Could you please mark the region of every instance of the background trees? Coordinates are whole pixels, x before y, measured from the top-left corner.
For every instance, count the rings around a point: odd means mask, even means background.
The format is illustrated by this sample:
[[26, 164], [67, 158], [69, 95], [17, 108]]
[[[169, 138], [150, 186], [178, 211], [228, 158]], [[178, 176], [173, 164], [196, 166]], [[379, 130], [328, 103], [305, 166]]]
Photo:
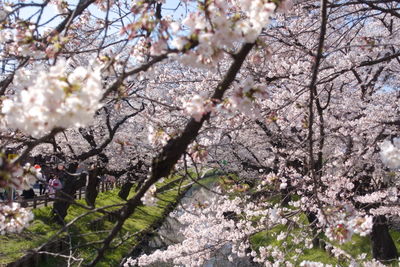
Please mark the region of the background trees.
[[[54, 206], [54, 218], [62, 224], [74, 192], [86, 184], [88, 207], [95, 207], [97, 177], [108, 174], [129, 181], [124, 187], [124, 197], [134, 183], [137, 191], [118, 212], [117, 222], [89, 264], [94, 266], [102, 258], [128, 217], [154, 194], [154, 184], [176, 170], [195, 171], [200, 177], [204, 169], [215, 168], [236, 176], [221, 181], [221, 186], [212, 189], [223, 195], [213, 197], [207, 206], [179, 216], [181, 221], [189, 226], [185, 233], [188, 240], [200, 240], [187, 251], [185, 245], [171, 246], [168, 250], [139, 258], [137, 262], [142, 265], [159, 260], [199, 266], [223, 247], [239, 257], [250, 256], [254, 262], [269, 264], [295, 264], [301, 252], [314, 244], [334, 248], [337, 257], [345, 255], [350, 263], [365, 260], [340, 251], [337, 245], [350, 240], [353, 234], [371, 235], [374, 258], [383, 261], [397, 259], [397, 252], [388, 231], [388, 220], [397, 216], [398, 158], [397, 136], [398, 122], [398, 3], [394, 1], [333, 1], [270, 2], [259, 0], [215, 1], [83, 1], [5, 2], [0, 11], [1, 82], [2, 130], [1, 146], [19, 155], [15, 160], [7, 160], [3, 155], [1, 187], [19, 187], [24, 180], [27, 185], [37, 173], [28, 166], [23, 174], [21, 169], [28, 157], [40, 154], [52, 156], [54, 160], [45, 163], [51, 169], [63, 162], [64, 187]], [[274, 229], [278, 225], [284, 225], [277, 239], [295, 240], [294, 254], [279, 247], [253, 247], [250, 241], [252, 236]], [[13, 215], [3, 206], [1, 220], [8, 222]], [[304, 237], [297, 231], [289, 231], [290, 227], [308, 229], [309, 235]], [[206, 223], [215, 226], [207, 238], [207, 229], [199, 230]], [[31, 218], [14, 204], [23, 216], [23, 225]], [[4, 232], [21, 230], [6, 226]]]

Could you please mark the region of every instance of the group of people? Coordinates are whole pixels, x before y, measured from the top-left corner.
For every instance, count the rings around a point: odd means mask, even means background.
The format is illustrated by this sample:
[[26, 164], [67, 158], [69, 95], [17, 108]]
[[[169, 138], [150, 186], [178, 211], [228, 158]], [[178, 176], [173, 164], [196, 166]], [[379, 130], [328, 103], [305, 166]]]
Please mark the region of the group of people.
[[[39, 186], [39, 195], [43, 195], [45, 194], [54, 195], [57, 191], [62, 189], [62, 184], [60, 180], [54, 175], [52, 174], [51, 173], [47, 179], [44, 176], [40, 177], [37, 183]], [[25, 199], [23, 200], [32, 199], [35, 197], [35, 192], [33, 188], [30, 188], [26, 190], [22, 190], [22, 193], [20, 194], [15, 190], [8, 190], [4, 188], [0, 188], [0, 201], [6, 201], [10, 199], [10, 198], [14, 200], [20, 198]]]
[[[60, 180], [55, 176], [51, 173], [47, 179], [43, 176], [39, 176], [39, 181], [38, 179], [37, 184], [39, 184], [39, 195], [47, 194], [51, 195], [50, 196], [55, 194], [57, 190], [61, 190], [62, 188], [62, 184]], [[31, 188], [27, 190], [23, 190], [21, 195], [20, 196], [21, 198], [25, 200], [32, 199], [35, 197], [35, 193], [33, 188]]]
[[33, 189], [33, 188], [28, 189], [26, 190], [22, 190], [22, 191], [21, 195], [17, 190], [10, 188], [4, 189], [6, 188], [0, 188], [0, 201], [4, 201], [22, 199], [32, 199], [35, 197], [35, 193]]
[[38, 182], [39, 184], [39, 194], [42, 195], [46, 193], [46, 190], [49, 195], [54, 195], [57, 190], [61, 190], [62, 188], [62, 184], [60, 180], [55, 176], [52, 174], [50, 174], [47, 179], [43, 176], [41, 178], [40, 177]]

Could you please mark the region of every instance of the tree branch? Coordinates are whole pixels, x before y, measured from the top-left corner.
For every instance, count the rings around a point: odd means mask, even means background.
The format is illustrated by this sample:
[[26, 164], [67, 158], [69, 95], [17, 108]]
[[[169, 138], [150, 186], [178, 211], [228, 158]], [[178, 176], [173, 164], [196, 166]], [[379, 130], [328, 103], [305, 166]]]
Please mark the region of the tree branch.
[[[160, 154], [153, 159], [151, 176], [143, 185], [134, 197], [128, 200], [126, 206], [124, 206], [120, 213], [120, 217], [108, 237], [104, 240], [103, 247], [98, 250], [98, 254], [88, 266], [95, 266], [104, 256], [106, 250], [109, 249], [112, 241], [121, 229], [125, 221], [136, 209], [141, 203], [141, 199], [150, 187], [157, 182], [160, 178], [168, 176], [171, 170], [175, 164], [184, 153], [189, 145], [197, 136], [204, 122], [209, 119], [211, 114], [207, 112], [198, 122], [192, 118], [188, 123], [180, 136], [169, 141]], [[255, 44], [246, 43], [236, 55], [234, 62], [231, 65], [224, 78], [215, 90], [212, 99], [215, 101], [220, 101], [226, 91], [233, 82], [243, 63], [246, 57]]]

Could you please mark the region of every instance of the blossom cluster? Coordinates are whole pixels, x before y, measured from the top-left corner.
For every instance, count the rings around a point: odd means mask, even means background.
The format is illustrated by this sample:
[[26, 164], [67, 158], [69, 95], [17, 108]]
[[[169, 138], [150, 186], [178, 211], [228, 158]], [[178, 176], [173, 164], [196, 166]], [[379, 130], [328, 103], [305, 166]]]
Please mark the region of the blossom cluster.
[[[178, 36], [173, 40], [172, 45], [182, 51], [186, 51], [181, 59], [185, 64], [197, 66], [213, 67], [223, 54], [224, 50], [234, 49], [235, 43], [243, 41], [249, 43], [255, 42], [264, 27], [268, 24], [270, 17], [276, 9], [276, 4], [272, 2], [263, 0], [242, 0], [234, 2], [218, 0], [204, 2], [206, 3], [199, 8], [205, 10], [191, 13], [182, 21], [181, 27], [185, 27], [186, 36]], [[180, 29], [176, 24], [171, 24], [176, 32]], [[189, 51], [187, 49], [195, 46], [196, 48]]]
[[0, 188], [7, 188], [9, 187], [20, 190], [26, 190], [32, 187], [33, 184], [42, 176], [40, 167], [36, 165], [32, 166], [28, 163], [22, 167], [18, 164], [13, 163], [12, 161], [7, 158], [2, 154], [0, 158]]
[[256, 104], [256, 99], [264, 99], [267, 95], [266, 90], [266, 86], [262, 84], [256, 84], [252, 77], [248, 77], [240, 83], [236, 85], [234, 90], [233, 95], [230, 99], [232, 106], [242, 112], [246, 115], [253, 118], [258, 118], [260, 115], [260, 111]]
[[247, 116], [254, 119], [259, 117], [260, 115], [259, 101], [267, 97], [266, 86], [260, 83], [256, 83], [251, 76], [245, 79], [241, 82], [234, 85], [233, 93], [228, 100], [221, 103], [215, 103], [211, 100], [201, 95], [195, 95], [188, 101], [183, 103], [184, 112], [192, 117], [199, 122], [204, 115], [210, 112], [215, 112], [223, 109], [238, 110]]
[[155, 146], [165, 145], [167, 142], [169, 138], [169, 135], [161, 128], [156, 128], [151, 125], [150, 125], [148, 129], [149, 130], [148, 139], [149, 143]]
[[363, 195], [364, 196], [358, 196], [355, 198], [358, 202], [363, 203], [385, 203], [396, 202], [398, 199], [398, 191], [396, 187], [390, 187], [386, 189], [382, 189], [381, 191], [377, 191]]
[[155, 198], [155, 194], [157, 189], [155, 185], [153, 184], [146, 192], [144, 196], [141, 199], [142, 203], [147, 206], [154, 206], [156, 203], [157, 199]]
[[2, 102], [2, 111], [6, 122], [9, 127], [18, 129], [35, 137], [39, 137], [50, 132], [53, 128], [60, 128], [79, 127], [84, 126], [91, 122], [95, 112], [101, 107], [100, 102], [102, 95], [102, 84], [99, 66], [92, 69], [79, 66], [69, 73], [67, 71], [67, 62], [63, 60], [59, 60], [56, 65], [49, 68], [49, 70], [32, 70], [22, 69], [17, 71], [14, 84], [19, 90], [16, 96], [12, 99], [7, 99]]
[[190, 148], [189, 152], [191, 155], [192, 159], [196, 162], [203, 162], [207, 159], [208, 155], [207, 147], [204, 146], [199, 144], [195, 144]]
[[[21, 190], [29, 190], [35, 182], [42, 177], [41, 169], [39, 165], [32, 165], [28, 163], [22, 167], [7, 157], [4, 153], [0, 153], [0, 188], [9, 188]], [[0, 234], [21, 232], [33, 218], [33, 214], [28, 210], [20, 207], [18, 203], [13, 202], [8, 204], [0, 204]]]
[[[385, 267], [386, 265], [374, 259], [374, 260], [367, 261], [363, 261], [362, 264], [360, 264], [356, 261], [352, 260], [348, 266], [351, 267]], [[307, 261], [302, 261], [300, 265], [300, 267], [333, 267], [334, 265], [322, 263], [323, 262]]]
[[325, 233], [330, 240], [334, 240], [340, 243], [344, 243], [350, 241], [353, 235], [354, 234], [358, 234], [361, 236], [365, 236], [369, 234], [372, 230], [373, 224], [373, 217], [371, 216], [358, 214], [354, 208], [348, 205], [341, 207], [329, 208], [328, 206], [323, 213], [321, 210], [318, 216], [320, 224], [326, 224], [326, 228]]
[[68, 12], [68, 9], [69, 5], [67, 1], [63, 0], [54, 0], [49, 3], [51, 3], [55, 5], [56, 7], [57, 12], [60, 14], [64, 14]]
[[400, 138], [394, 138], [392, 142], [388, 140], [385, 140], [380, 146], [381, 151], [380, 154], [382, 162], [388, 167], [392, 169], [396, 169], [400, 168]]
[[192, 117], [197, 121], [200, 121], [203, 116], [204, 115], [209, 112], [210, 112], [214, 109], [214, 105], [212, 101], [208, 100], [204, 97], [199, 95], [195, 95], [190, 101], [183, 103], [183, 107], [186, 113]]
[[5, 5], [4, 6], [0, 6], [0, 22], [4, 21], [7, 17], [9, 12], [13, 11], [12, 10], [9, 6]]
[[19, 23], [12, 23], [11, 20], [7, 19], [8, 14], [12, 12], [12, 8], [6, 4], [3, 9], [4, 10], [0, 9], [0, 45], [2, 46], [2, 50], [0, 52], [0, 59], [5, 58], [12, 56], [26, 57], [30, 57], [38, 59], [46, 57], [46, 44], [36, 38], [35, 33], [36, 26], [29, 22]]
[[0, 234], [11, 233], [18, 233], [22, 231], [28, 224], [33, 218], [33, 214], [28, 210], [24, 208], [21, 208], [19, 204], [14, 202], [9, 205], [5, 204], [0, 205]]

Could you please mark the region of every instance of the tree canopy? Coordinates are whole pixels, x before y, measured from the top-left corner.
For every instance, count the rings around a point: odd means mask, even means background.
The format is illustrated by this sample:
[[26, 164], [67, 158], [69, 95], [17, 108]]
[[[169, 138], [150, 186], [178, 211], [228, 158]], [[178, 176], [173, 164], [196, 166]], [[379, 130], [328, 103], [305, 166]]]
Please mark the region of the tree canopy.
[[[81, 188], [86, 187], [86, 209], [95, 210], [99, 177], [107, 176], [122, 182], [120, 196], [126, 200], [118, 210], [115, 224], [87, 264], [94, 267], [104, 256], [130, 216], [142, 205], [156, 205], [158, 190], [155, 184], [177, 173], [197, 184], [210, 169], [224, 174], [207, 189], [212, 195], [208, 201], [171, 213], [183, 226], [184, 241], [146, 254], [126, 256], [120, 264], [144, 266], [162, 261], [185, 266], [200, 266], [220, 252], [234, 263], [238, 258], [249, 257], [252, 263], [268, 266], [323, 266], [323, 263], [301, 260], [299, 256], [308, 248], [322, 247], [352, 266], [373, 266], [398, 259], [398, 252], [389, 230], [400, 215], [398, 198], [400, 157], [399, 127], [400, 15], [399, 1], [353, 0], [334, 1], [294, 0], [180, 0], [82, 0], [0, 1], [0, 188], [27, 189], [43, 175], [54, 173], [62, 178], [64, 188], [55, 197], [52, 219], [65, 226], [69, 205], [77, 205], [72, 196]], [[0, 205], [0, 233], [21, 232], [33, 218], [31, 212], [10, 199]], [[370, 237], [373, 259], [360, 255], [354, 255], [342, 249], [343, 243], [352, 242], [353, 235]], [[280, 245], [256, 246], [252, 241], [256, 235], [275, 232]]]

